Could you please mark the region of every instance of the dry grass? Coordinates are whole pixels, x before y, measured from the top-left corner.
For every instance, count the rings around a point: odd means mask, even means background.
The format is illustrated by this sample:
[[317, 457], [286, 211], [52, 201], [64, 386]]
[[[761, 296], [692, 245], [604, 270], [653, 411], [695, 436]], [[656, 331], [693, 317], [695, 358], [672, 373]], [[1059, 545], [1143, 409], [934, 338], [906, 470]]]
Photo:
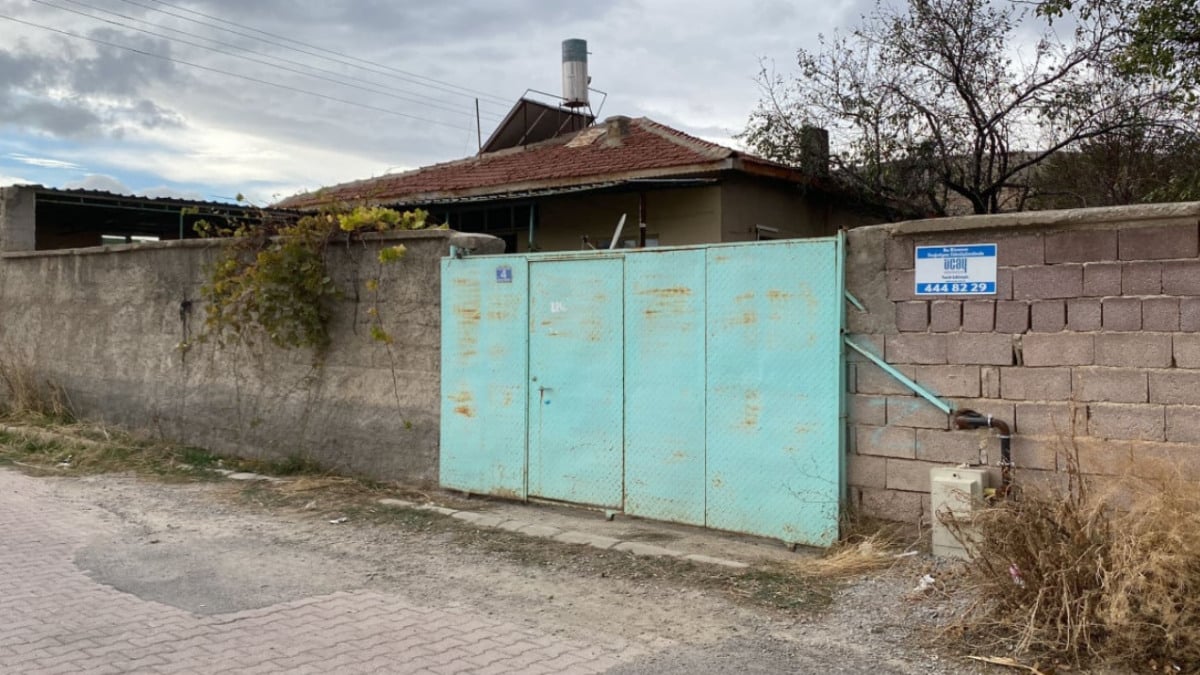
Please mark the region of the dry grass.
[[7, 415], [38, 416], [59, 420], [70, 420], [74, 417], [68, 396], [62, 388], [49, 381], [37, 377], [31, 369], [0, 360], [0, 379], [5, 387], [4, 407]]
[[1176, 480], [1150, 481], [1128, 478], [1101, 492], [1091, 490], [1075, 470], [1065, 491], [1027, 490], [1020, 500], [980, 509], [973, 521], [979, 535], [966, 569], [981, 598], [968, 613], [959, 629], [975, 650], [1028, 655], [1074, 664], [1097, 662], [1173, 672], [1200, 672], [1200, 502], [1195, 486]]
[[889, 569], [896, 563], [898, 550], [882, 537], [874, 535], [853, 543], [839, 543], [817, 559], [793, 563], [799, 573], [809, 576], [827, 579], [850, 579]]
[[911, 549], [920, 538], [919, 532], [914, 534], [907, 525], [882, 520], [866, 518], [854, 513], [847, 513], [842, 520], [842, 536], [838, 542], [815, 559], [802, 559], [790, 564], [796, 572], [806, 577], [830, 580], [845, 580], [865, 576], [892, 568], [900, 559], [901, 553]]

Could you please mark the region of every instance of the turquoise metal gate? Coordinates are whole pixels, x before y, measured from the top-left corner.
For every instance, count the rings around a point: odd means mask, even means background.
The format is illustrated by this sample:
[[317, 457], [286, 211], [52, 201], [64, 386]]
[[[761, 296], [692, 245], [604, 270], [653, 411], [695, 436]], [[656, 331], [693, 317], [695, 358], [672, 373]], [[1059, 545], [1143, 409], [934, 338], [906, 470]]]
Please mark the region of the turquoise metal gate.
[[841, 329], [842, 307], [841, 239], [830, 238], [636, 251], [449, 258], [443, 261], [441, 482], [445, 487], [518, 498], [535, 497], [620, 509], [633, 515], [774, 537], [792, 543], [827, 545], [835, 540], [843, 486]]

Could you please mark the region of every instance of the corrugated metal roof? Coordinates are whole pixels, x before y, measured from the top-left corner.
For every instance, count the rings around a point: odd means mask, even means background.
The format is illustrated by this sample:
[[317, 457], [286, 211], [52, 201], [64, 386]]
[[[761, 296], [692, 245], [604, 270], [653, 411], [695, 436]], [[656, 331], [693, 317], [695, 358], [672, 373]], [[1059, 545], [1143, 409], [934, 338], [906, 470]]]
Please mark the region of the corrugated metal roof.
[[185, 207], [190, 206], [198, 206], [242, 210], [250, 210], [260, 208], [234, 202], [225, 202], [201, 200], [194, 200], [170, 197], [153, 197], [137, 195], [130, 195], [99, 190], [58, 188], [51, 187], [38, 184], [14, 185], [13, 187], [32, 190], [39, 195], [51, 195], [70, 198], [89, 199], [101, 199], [113, 201], [136, 201], [161, 205]]

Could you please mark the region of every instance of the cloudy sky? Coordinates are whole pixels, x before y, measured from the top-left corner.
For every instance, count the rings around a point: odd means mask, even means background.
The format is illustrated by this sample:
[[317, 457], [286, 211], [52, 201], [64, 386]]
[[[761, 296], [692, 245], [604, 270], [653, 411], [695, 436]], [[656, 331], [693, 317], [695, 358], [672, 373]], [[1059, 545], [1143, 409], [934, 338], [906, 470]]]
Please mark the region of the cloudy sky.
[[590, 3], [558, 0], [139, 0], [0, 0], [0, 185], [18, 182], [222, 200], [240, 193], [263, 204], [298, 191], [464, 157], [476, 151], [474, 100], [480, 98], [484, 138], [528, 87], [556, 93], [561, 90], [561, 40], [572, 37], [588, 39], [593, 86], [610, 93], [599, 115], [643, 115], [727, 145], [744, 124], [759, 94], [754, 79], [763, 57], [790, 68], [796, 47], [814, 45], [818, 34], [853, 25], [868, 5], [864, 0], [614, 0]]

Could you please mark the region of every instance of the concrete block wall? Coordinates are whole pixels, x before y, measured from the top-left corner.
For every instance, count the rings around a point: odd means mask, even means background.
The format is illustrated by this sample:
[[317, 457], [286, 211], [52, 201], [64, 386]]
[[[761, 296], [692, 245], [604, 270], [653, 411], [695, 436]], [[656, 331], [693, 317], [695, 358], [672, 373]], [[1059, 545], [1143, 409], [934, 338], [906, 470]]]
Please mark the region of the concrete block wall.
[[[0, 364], [32, 370], [40, 379], [64, 388], [75, 411], [83, 417], [145, 431], [180, 442], [225, 453], [258, 458], [306, 457], [332, 469], [378, 478], [433, 483], [437, 478], [440, 396], [440, 261], [453, 245], [499, 253], [504, 244], [496, 238], [442, 231], [400, 233], [352, 247], [330, 248], [330, 273], [344, 294], [332, 306], [332, 344], [318, 365], [310, 351], [196, 343], [205, 319], [199, 290], [217, 250], [215, 241], [196, 240], [0, 255]], [[371, 338], [366, 279], [379, 278], [379, 312], [385, 328], [396, 339], [391, 348]], [[406, 244], [409, 254], [396, 265], [380, 266], [375, 258], [380, 245]], [[178, 346], [187, 340], [195, 345], [184, 352]]]
[[[954, 218], [871, 227], [851, 231], [848, 238], [847, 288], [865, 302], [868, 311], [846, 310], [851, 336], [919, 383], [955, 404], [1003, 419], [1014, 427], [1013, 454], [1018, 480], [1028, 485], [1064, 481], [1067, 457], [1077, 455], [1080, 469], [1100, 481], [1127, 473], [1150, 476], [1167, 470], [1200, 481], [1200, 204], [1175, 204]], [[997, 464], [999, 441], [986, 431], [951, 431], [948, 417], [857, 354], [848, 363], [848, 465], [851, 500], [867, 514], [902, 520], [929, 518], [929, 468], [942, 464]], [[921, 298], [914, 294], [914, 246], [996, 242], [998, 246], [998, 292], [993, 296]]]

